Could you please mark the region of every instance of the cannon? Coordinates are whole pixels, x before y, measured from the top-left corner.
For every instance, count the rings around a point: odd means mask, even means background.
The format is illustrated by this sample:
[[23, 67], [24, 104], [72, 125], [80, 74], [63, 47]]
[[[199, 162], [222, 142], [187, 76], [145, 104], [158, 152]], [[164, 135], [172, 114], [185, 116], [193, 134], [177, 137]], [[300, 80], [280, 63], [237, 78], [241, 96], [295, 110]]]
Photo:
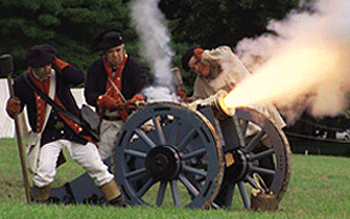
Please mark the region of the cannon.
[[[231, 109], [225, 106], [224, 101], [225, 93], [219, 92], [218, 94], [188, 106], [170, 102], [159, 102], [148, 104], [134, 113], [126, 122], [120, 134], [114, 155], [116, 180], [126, 200], [129, 205], [162, 206], [166, 197], [166, 189], [169, 185], [173, 202], [177, 207], [196, 208], [231, 206], [234, 188], [238, 187], [245, 208], [250, 208], [249, 191], [249, 186], [255, 189], [258, 185], [251, 175], [255, 172], [260, 174], [272, 192], [277, 195], [277, 199], [281, 200], [289, 182], [291, 170], [291, 153], [287, 139], [282, 131], [278, 128], [264, 115], [249, 107], [242, 107]], [[248, 135], [248, 129], [254, 126], [255, 133]]]
[[[154, 102], [147, 103], [134, 112], [126, 121], [120, 133], [113, 157], [106, 160], [111, 169], [127, 203], [132, 206], [138, 205], [145, 206], [175, 206], [181, 208], [218, 208], [231, 206], [236, 186], [245, 208], [250, 208], [250, 191], [259, 186], [251, 174], [258, 173], [265, 182], [269, 190], [273, 192], [279, 202], [287, 188], [290, 179], [291, 169], [291, 150], [287, 139], [282, 130], [263, 114], [250, 107], [238, 107], [234, 109], [228, 108], [224, 102], [225, 92], [219, 92], [214, 96], [188, 104], [169, 102]], [[51, 188], [51, 193], [60, 203], [93, 203], [97, 204], [106, 203], [102, 195], [85, 173], [76, 179], [60, 188]], [[115, 165], [110, 165], [111, 160]]]

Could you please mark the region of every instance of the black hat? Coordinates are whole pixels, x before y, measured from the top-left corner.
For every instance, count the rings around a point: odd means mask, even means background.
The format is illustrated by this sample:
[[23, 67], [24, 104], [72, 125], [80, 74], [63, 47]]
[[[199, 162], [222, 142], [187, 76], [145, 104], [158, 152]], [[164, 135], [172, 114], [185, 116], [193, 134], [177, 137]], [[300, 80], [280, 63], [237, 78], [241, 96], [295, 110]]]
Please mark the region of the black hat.
[[188, 64], [188, 63], [192, 56], [194, 56], [194, 51], [196, 48], [200, 48], [197, 46], [193, 46], [189, 48], [184, 52], [182, 59], [182, 66], [185, 71], [189, 71], [190, 69], [189, 65]]
[[41, 45], [36, 45], [30, 48], [27, 52], [26, 57], [27, 65], [34, 68], [38, 68], [51, 64], [55, 60], [57, 55], [57, 51], [47, 44], [43, 44]]
[[107, 50], [110, 48], [118, 46], [124, 43], [124, 39], [120, 31], [113, 29], [114, 30], [109, 30], [104, 32], [96, 37], [92, 42], [90, 46], [90, 51], [92, 52], [96, 52], [102, 50]]

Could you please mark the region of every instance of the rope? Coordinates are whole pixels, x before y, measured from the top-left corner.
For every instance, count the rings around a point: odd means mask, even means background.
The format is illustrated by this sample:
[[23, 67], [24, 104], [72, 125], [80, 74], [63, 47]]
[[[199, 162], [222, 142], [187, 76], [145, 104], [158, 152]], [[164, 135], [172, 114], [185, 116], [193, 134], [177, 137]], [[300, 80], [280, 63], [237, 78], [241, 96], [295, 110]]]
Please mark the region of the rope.
[[335, 143], [340, 143], [349, 144], [350, 142], [349, 140], [342, 140], [330, 139], [318, 137], [314, 137], [309, 135], [305, 135], [297, 133], [296, 133], [285, 131], [284, 133], [289, 137], [294, 137], [302, 139], [314, 140], [319, 141]]
[[305, 120], [301, 119], [300, 121], [304, 122], [313, 126], [316, 127], [327, 130], [331, 131], [340, 132], [344, 132], [344, 129], [334, 127], [330, 127], [323, 125], [318, 124], [310, 121], [309, 120]]

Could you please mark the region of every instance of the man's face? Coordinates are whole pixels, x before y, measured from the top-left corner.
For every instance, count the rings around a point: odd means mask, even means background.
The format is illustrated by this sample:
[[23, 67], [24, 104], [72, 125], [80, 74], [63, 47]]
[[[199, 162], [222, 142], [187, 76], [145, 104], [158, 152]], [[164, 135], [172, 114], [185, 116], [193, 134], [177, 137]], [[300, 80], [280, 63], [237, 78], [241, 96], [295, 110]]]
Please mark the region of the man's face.
[[106, 56], [106, 60], [108, 64], [112, 67], [115, 67], [119, 65], [122, 61], [125, 55], [124, 49], [124, 45], [123, 44], [115, 47], [113, 47], [107, 50], [105, 54]]
[[204, 77], [208, 77], [210, 74], [211, 73], [210, 68], [208, 65], [203, 64], [194, 56], [193, 55], [190, 59], [188, 64], [190, 68], [198, 74], [199, 74]]
[[50, 64], [45, 66], [37, 68], [31, 68], [33, 69], [33, 73], [37, 75], [41, 80], [46, 80], [49, 76], [51, 72], [52, 68], [52, 64]]

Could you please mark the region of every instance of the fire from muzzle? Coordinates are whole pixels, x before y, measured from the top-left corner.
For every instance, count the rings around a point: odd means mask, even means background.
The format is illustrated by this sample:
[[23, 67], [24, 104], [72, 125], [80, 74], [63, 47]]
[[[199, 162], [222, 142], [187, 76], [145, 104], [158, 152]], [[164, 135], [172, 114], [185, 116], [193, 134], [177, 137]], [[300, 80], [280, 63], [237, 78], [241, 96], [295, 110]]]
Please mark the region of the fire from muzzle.
[[196, 110], [198, 106], [210, 106], [214, 115], [217, 119], [223, 119], [225, 118], [234, 116], [235, 112], [235, 108], [227, 106], [225, 102], [225, 99], [228, 93], [227, 92], [223, 90], [219, 90], [217, 93], [205, 99], [200, 99], [195, 101], [188, 105], [190, 109]]
[[225, 102], [225, 99], [228, 93], [226, 91], [222, 90], [221, 90], [215, 95], [216, 97], [216, 101], [214, 102], [214, 106], [221, 112], [228, 116], [233, 116], [235, 113], [235, 109], [232, 107], [227, 106]]

